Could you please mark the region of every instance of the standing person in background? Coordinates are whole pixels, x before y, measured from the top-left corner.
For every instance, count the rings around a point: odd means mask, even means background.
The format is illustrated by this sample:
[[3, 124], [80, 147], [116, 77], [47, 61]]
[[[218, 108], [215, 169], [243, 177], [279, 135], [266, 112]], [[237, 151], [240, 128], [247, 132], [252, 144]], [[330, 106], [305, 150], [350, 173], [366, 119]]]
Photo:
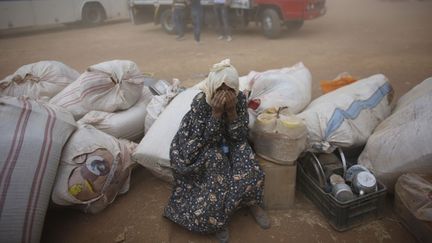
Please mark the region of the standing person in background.
[[172, 10], [172, 14], [176, 35], [177, 35], [176, 40], [183, 40], [185, 39], [184, 34], [184, 21], [186, 4], [187, 4], [186, 0], [174, 0], [173, 3]]
[[226, 38], [227, 42], [232, 40], [230, 24], [229, 25], [228, 14], [228, 8], [231, 2], [231, 0], [214, 0], [214, 10], [215, 16], [217, 20], [217, 27], [219, 32], [219, 36], [218, 39], [221, 40], [225, 38]]
[[190, 0], [191, 2], [191, 12], [193, 25], [194, 31], [194, 38], [197, 44], [201, 43], [200, 42], [201, 27], [203, 15], [203, 8], [201, 4], [201, 0]]

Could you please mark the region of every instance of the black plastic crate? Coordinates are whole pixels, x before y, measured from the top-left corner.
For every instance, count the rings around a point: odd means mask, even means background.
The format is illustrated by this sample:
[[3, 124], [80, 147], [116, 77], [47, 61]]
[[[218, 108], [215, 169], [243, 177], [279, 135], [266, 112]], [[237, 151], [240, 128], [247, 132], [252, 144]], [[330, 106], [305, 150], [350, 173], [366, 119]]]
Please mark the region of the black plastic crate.
[[382, 218], [385, 205], [385, 198], [387, 191], [386, 187], [377, 180], [378, 188], [377, 192], [370, 193], [346, 202], [339, 202], [331, 193], [327, 193], [308, 175], [304, 171], [300, 162], [298, 165], [297, 184], [302, 192], [318, 207], [328, 220], [329, 224], [338, 231], [345, 231], [371, 220]]

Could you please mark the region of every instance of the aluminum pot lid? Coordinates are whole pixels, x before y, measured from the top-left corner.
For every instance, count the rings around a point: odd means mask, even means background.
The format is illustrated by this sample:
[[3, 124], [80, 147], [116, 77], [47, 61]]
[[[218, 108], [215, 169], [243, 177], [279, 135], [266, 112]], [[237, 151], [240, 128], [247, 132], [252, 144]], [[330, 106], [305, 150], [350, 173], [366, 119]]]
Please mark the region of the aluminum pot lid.
[[362, 172], [364, 171], [369, 172], [369, 171], [366, 167], [362, 165], [357, 164], [355, 165], [354, 165], [349, 168], [348, 169], [345, 176], [346, 181], [352, 182], [354, 178], [357, 173]]
[[363, 172], [359, 172], [356, 177], [356, 182], [361, 186], [367, 188], [374, 188], [376, 185], [376, 180], [375, 176], [371, 174], [372, 173], [365, 171], [361, 171]]

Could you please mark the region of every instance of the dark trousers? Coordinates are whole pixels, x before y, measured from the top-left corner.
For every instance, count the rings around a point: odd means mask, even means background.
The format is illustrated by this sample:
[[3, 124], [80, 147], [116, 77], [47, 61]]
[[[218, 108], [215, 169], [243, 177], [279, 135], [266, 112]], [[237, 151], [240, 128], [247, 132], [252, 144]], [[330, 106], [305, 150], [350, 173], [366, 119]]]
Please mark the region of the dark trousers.
[[191, 8], [191, 12], [194, 30], [194, 37], [195, 41], [200, 41], [200, 37], [203, 14], [203, 9], [201, 5], [199, 6], [192, 6]]
[[174, 7], [172, 18], [172, 19], [174, 23], [175, 31], [178, 37], [183, 37], [184, 35], [184, 26], [185, 8], [183, 7]]
[[223, 4], [214, 4], [214, 10], [215, 16], [217, 21], [216, 21], [218, 26], [217, 27], [221, 36], [230, 36], [231, 34], [231, 30], [228, 19], [228, 7]]

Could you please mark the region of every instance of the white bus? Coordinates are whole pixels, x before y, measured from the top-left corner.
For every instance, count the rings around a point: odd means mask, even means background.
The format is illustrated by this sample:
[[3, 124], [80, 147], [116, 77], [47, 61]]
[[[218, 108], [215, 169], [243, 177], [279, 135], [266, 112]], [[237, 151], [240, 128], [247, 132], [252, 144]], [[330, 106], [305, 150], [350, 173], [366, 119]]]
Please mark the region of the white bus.
[[0, 0], [0, 29], [10, 29], [20, 27], [40, 26], [43, 25], [69, 23], [81, 21], [87, 24], [99, 24], [108, 19], [125, 19], [129, 17], [128, 0]]

